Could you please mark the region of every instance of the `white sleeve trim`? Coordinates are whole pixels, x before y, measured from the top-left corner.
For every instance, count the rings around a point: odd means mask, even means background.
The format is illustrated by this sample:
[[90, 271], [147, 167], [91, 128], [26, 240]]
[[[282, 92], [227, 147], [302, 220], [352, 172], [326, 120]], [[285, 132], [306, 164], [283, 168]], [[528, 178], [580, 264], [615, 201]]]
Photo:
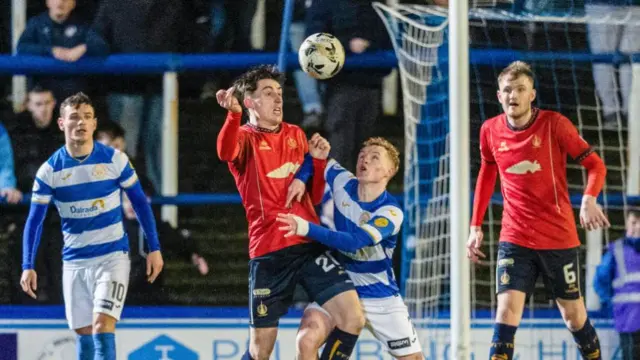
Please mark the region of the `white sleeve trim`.
[[137, 174], [134, 172], [129, 178], [119, 183], [125, 189], [130, 187], [136, 183], [138, 179]]

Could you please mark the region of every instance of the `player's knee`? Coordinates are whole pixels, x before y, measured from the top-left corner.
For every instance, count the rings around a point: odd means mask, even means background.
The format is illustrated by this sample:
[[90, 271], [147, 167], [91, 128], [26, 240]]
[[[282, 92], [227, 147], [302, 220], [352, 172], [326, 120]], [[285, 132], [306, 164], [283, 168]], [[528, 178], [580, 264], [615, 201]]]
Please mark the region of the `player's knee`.
[[92, 335], [92, 330], [93, 332], [92, 326], [86, 326], [86, 327], [75, 329], [76, 334], [81, 335]]
[[576, 307], [566, 307], [561, 311], [563, 319], [568, 329], [572, 331], [577, 331], [583, 328], [586, 318], [586, 314], [581, 311]]
[[296, 337], [296, 345], [297, 351], [301, 358], [304, 359], [315, 354], [317, 355], [318, 350], [324, 341], [322, 334], [317, 329], [307, 328], [299, 331]]
[[422, 354], [420, 353], [413, 353], [415, 354], [411, 354], [404, 356], [396, 357], [397, 360], [423, 360], [424, 358]]
[[502, 306], [499, 305], [497, 310], [496, 317], [496, 322], [509, 325], [517, 326], [520, 320], [520, 315], [518, 310], [512, 306], [509, 306], [509, 304], [505, 304]]
[[115, 328], [116, 320], [110, 316], [102, 314], [98, 314], [94, 319], [93, 324], [93, 333], [111, 333], [115, 332]]

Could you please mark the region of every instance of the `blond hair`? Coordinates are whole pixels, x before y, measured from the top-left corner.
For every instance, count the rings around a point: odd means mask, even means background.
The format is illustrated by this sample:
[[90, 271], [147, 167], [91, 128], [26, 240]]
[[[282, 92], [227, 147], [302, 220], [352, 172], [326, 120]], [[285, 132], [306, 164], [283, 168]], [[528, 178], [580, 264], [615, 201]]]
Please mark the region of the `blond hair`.
[[392, 163], [393, 167], [393, 176], [398, 172], [400, 165], [400, 155], [399, 151], [392, 143], [385, 139], [381, 137], [372, 137], [367, 140], [363, 143], [363, 147], [374, 146], [379, 146], [385, 149], [388, 155], [388, 156]]
[[510, 63], [507, 67], [502, 70], [498, 77], [498, 86], [502, 79], [508, 76], [512, 80], [516, 80], [519, 76], [523, 75], [529, 78], [533, 84], [535, 84], [534, 79], [534, 74], [531, 67], [528, 63], [521, 61], [515, 61]]

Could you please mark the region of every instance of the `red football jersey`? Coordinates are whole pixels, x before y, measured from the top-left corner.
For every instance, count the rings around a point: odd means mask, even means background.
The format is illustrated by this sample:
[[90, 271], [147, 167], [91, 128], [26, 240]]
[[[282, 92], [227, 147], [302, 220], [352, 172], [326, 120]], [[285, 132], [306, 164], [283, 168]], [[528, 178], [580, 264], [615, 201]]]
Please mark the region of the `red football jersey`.
[[566, 170], [567, 154], [579, 162], [593, 151], [585, 140], [578, 133], [571, 121], [557, 112], [534, 109], [531, 122], [523, 129], [515, 129], [508, 123], [505, 113], [488, 120], [482, 125], [480, 136], [481, 160], [497, 164], [501, 182], [501, 190], [504, 202], [500, 240], [535, 249], [564, 249], [579, 246], [575, 220], [569, 197]]
[[254, 258], [294, 245], [309, 242], [305, 238], [297, 236], [284, 237], [285, 232], [277, 228], [284, 225], [276, 221], [278, 213], [292, 213], [314, 223], [320, 223], [309, 196], [306, 192], [301, 202], [294, 201], [291, 209], [284, 208], [288, 189], [308, 150], [308, 145], [305, 134], [299, 127], [283, 122], [278, 132], [269, 132], [249, 124], [240, 126], [241, 114], [230, 113], [218, 138], [218, 152], [222, 160], [226, 160], [237, 185], [245, 209], [249, 227], [249, 257]]

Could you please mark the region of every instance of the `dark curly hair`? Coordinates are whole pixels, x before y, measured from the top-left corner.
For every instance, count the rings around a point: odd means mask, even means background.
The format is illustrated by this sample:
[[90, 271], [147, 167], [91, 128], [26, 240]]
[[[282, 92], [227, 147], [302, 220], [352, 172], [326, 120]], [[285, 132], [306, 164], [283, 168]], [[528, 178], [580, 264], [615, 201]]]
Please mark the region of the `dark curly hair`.
[[61, 103], [60, 108], [60, 115], [64, 114], [64, 108], [69, 107], [74, 108], [72, 109], [77, 109], [80, 105], [85, 104], [93, 107], [91, 100], [87, 95], [82, 92], [77, 93], [68, 97]]
[[250, 70], [239, 77], [234, 83], [236, 90], [236, 95], [240, 99], [244, 99], [245, 96], [256, 91], [259, 80], [270, 79], [275, 80], [281, 85], [283, 85], [285, 81], [285, 74], [279, 70], [276, 65], [260, 65]]

